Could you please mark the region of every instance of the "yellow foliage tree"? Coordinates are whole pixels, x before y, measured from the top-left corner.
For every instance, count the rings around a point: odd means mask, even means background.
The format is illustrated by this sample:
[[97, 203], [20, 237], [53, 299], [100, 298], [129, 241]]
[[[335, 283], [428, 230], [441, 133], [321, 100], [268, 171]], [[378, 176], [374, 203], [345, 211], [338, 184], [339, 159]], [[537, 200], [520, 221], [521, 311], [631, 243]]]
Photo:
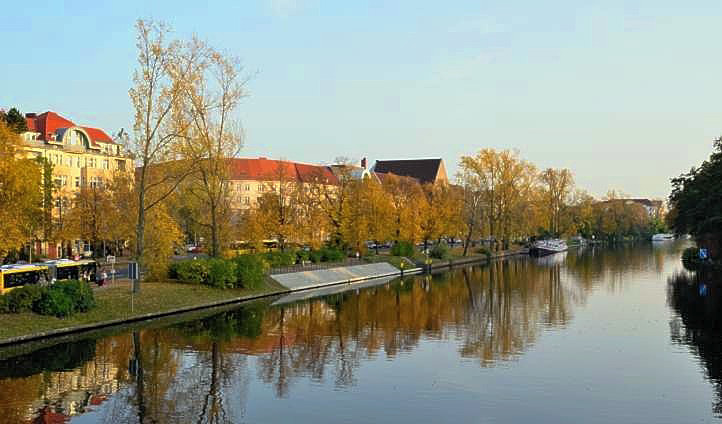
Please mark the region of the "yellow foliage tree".
[[42, 205], [43, 199], [41, 187], [42, 170], [39, 164], [33, 160], [22, 157], [19, 148], [21, 142], [17, 135], [0, 120], [0, 206], [0, 235], [0, 257], [5, 257], [10, 250], [19, 249], [30, 240], [38, 236], [39, 226], [42, 216]]

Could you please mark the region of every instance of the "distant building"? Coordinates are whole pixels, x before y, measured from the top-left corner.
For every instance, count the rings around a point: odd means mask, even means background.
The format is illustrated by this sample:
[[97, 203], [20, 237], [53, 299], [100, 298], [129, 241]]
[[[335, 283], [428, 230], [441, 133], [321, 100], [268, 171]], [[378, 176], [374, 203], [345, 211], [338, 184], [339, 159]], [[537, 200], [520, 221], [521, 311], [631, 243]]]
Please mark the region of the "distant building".
[[416, 179], [422, 184], [434, 184], [441, 183], [448, 184], [448, 179], [443, 159], [439, 158], [432, 158], [428, 159], [408, 159], [386, 160], [377, 160], [373, 168], [373, 172], [377, 174], [394, 174], [399, 176], [410, 177]]
[[[115, 172], [130, 172], [134, 169], [132, 159], [123, 152], [122, 146], [115, 142], [109, 135], [99, 128], [78, 125], [52, 111], [48, 111], [40, 114], [29, 113], [25, 115], [28, 130], [20, 135], [24, 143], [23, 149], [26, 156], [33, 158], [44, 158], [53, 165], [53, 178], [57, 191], [53, 212], [53, 216], [59, 216], [64, 208], [69, 208], [73, 195], [83, 187], [101, 187], [110, 180]], [[64, 256], [61, 247], [56, 243], [48, 241], [39, 246], [41, 251], [51, 258]], [[84, 248], [76, 240], [72, 253], [77, 253]]]
[[281, 182], [299, 184], [303, 183], [333, 186], [338, 185], [338, 179], [332, 168], [328, 166], [310, 164], [280, 160], [261, 158], [235, 158], [229, 159], [229, 185], [231, 196], [231, 204], [233, 209], [246, 209], [257, 205], [260, 197], [269, 192], [279, 192]]

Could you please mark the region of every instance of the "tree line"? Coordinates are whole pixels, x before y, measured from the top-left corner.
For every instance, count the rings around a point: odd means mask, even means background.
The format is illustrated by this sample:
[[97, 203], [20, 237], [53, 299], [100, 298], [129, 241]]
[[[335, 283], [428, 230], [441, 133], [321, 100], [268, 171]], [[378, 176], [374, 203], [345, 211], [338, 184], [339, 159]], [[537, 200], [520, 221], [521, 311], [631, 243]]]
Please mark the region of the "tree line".
[[228, 246], [240, 240], [260, 251], [264, 240], [275, 240], [281, 250], [297, 244], [317, 248], [325, 244], [365, 254], [368, 241], [422, 243], [426, 244], [452, 238], [464, 240], [464, 254], [469, 254], [482, 238], [492, 249], [505, 249], [532, 236], [580, 236], [616, 239], [638, 236], [656, 231], [660, 217], [652, 217], [638, 204], [621, 201], [621, 195], [611, 190], [602, 202], [575, 186], [572, 173], [566, 169], [539, 169], [514, 151], [486, 149], [459, 159], [459, 171], [453, 184], [422, 184], [412, 178], [388, 174], [380, 178], [358, 178], [347, 160], [335, 167], [338, 183], [331, 185], [320, 179], [299, 182], [281, 166], [254, 208], [235, 209], [228, 160], [237, 155], [243, 146], [243, 132], [238, 113], [248, 79], [239, 59], [219, 51], [198, 38], [172, 39], [170, 28], [159, 22], [139, 20], [136, 24], [137, 63], [129, 95], [135, 114], [132, 134], [119, 140], [135, 162], [135, 172], [119, 172], [101, 184], [85, 185], [71, 195], [64, 196], [52, 176], [52, 164], [17, 154], [21, 144], [18, 134], [26, 129], [21, 114], [14, 109], [0, 120], [0, 202], [0, 223], [6, 236], [0, 243], [0, 257], [35, 240], [89, 240], [96, 246], [104, 241], [107, 247], [130, 246], [133, 256], [155, 276], [165, 275], [171, 254], [195, 233], [204, 238], [209, 256], [220, 257]]

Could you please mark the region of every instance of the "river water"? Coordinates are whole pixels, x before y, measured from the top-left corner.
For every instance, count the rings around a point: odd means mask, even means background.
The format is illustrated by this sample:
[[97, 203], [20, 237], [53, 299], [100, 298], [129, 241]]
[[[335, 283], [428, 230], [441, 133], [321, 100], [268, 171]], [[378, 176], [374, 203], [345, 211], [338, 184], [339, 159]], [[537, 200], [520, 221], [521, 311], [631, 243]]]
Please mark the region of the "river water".
[[719, 314], [720, 285], [686, 276], [678, 259], [685, 243], [643, 244], [609, 248], [590, 247], [540, 259], [518, 258], [426, 276], [413, 276], [374, 286], [336, 288], [319, 297], [298, 296], [268, 299], [210, 315], [120, 330], [13, 356], [13, 351], [0, 351], [0, 422], [26, 422], [121, 423], [125, 422], [374, 423], [681, 423], [718, 421], [722, 414], [722, 337]]

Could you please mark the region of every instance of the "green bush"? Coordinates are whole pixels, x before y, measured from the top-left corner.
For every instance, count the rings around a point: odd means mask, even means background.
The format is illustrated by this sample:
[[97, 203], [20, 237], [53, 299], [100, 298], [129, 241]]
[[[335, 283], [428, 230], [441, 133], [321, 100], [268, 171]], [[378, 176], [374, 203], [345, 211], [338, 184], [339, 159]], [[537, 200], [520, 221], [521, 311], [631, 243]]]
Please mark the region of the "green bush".
[[96, 306], [91, 286], [86, 282], [70, 280], [59, 282], [52, 286], [29, 285], [17, 288], [5, 295], [0, 297], [0, 313], [10, 313], [33, 312], [42, 315], [47, 315], [59, 317], [65, 317], [78, 312], [85, 312]]
[[9, 306], [8, 297], [3, 295], [0, 295], [0, 314], [6, 314], [11, 312]]
[[302, 249], [299, 249], [296, 253], [297, 262], [301, 263], [309, 261], [310, 257], [310, 251]]
[[34, 305], [34, 312], [39, 314], [60, 317], [65, 317], [73, 314], [74, 308], [73, 299], [60, 287], [52, 287], [45, 291], [39, 301]]
[[296, 260], [296, 256], [295, 252], [291, 251], [284, 252], [276, 251], [274, 252], [269, 252], [265, 254], [265, 259], [271, 267], [278, 267], [289, 266], [295, 264]]
[[391, 253], [393, 256], [397, 256], [412, 257], [415, 251], [414, 246], [411, 242], [405, 241], [399, 241], [392, 246]]
[[236, 286], [250, 289], [254, 289], [260, 287], [264, 281], [265, 275], [268, 269], [268, 264], [258, 255], [242, 255], [235, 258], [234, 257], [236, 277]]
[[86, 282], [75, 280], [65, 281], [56, 283], [51, 289], [57, 289], [62, 290], [65, 295], [73, 302], [73, 312], [86, 312], [91, 309], [96, 305], [92, 289], [88, 283]]
[[491, 256], [491, 252], [487, 248], [483, 247], [480, 247], [474, 250], [474, 252], [478, 254], [484, 255], [488, 260]]
[[34, 304], [40, 300], [46, 288], [38, 285], [28, 285], [20, 287], [14, 289], [5, 295], [7, 299], [8, 308], [10, 312], [15, 313], [28, 312], [33, 310]]
[[209, 267], [207, 261], [202, 259], [195, 259], [193, 260], [188, 260], [177, 262], [174, 267], [176, 276], [177, 279], [184, 282], [202, 284], [207, 284], [209, 272]]
[[325, 247], [321, 249], [321, 262], [337, 262], [342, 261], [345, 257], [344, 252], [337, 248], [333, 247]]
[[448, 245], [444, 242], [440, 242], [435, 245], [431, 250], [429, 254], [432, 258], [441, 259], [448, 259], [450, 256], [450, 251]]
[[236, 265], [232, 260], [218, 259], [207, 259], [208, 271], [208, 281], [204, 283], [217, 288], [221, 288], [234, 287], [236, 282]]
[[322, 260], [322, 252], [319, 250], [313, 250], [309, 252], [309, 259], [314, 263], [320, 263]]

